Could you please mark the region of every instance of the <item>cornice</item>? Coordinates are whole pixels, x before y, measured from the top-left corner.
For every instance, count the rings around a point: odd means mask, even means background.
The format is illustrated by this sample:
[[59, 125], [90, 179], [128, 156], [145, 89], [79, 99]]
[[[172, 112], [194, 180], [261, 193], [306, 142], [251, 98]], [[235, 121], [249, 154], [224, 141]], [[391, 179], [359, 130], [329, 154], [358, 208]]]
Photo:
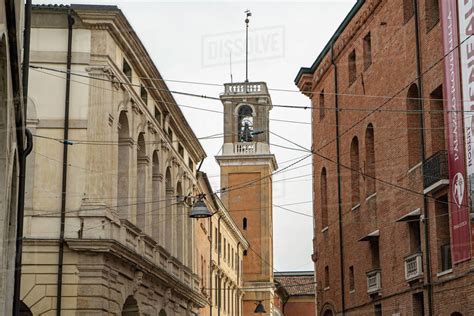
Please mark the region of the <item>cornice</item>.
[[305, 75], [311, 75], [316, 84], [320, 81], [331, 65], [331, 47], [334, 60], [338, 58], [365, 24], [383, 0], [359, 0], [341, 24], [336, 32], [329, 41], [321, 53], [310, 68], [301, 68], [295, 80], [295, 82], [301, 90], [301, 81], [306, 81]]
[[[121, 11], [117, 9], [109, 11], [103, 10], [94, 10], [90, 8], [83, 9], [79, 8], [74, 10], [84, 24], [93, 29], [98, 27], [107, 29], [123, 50], [133, 65], [133, 68], [143, 77], [148, 77], [162, 79], [162, 77], [142, 43], [133, 29]], [[173, 114], [170, 123], [182, 142], [185, 143], [187, 148], [195, 162], [201, 161], [206, 155], [205, 151], [188, 123], [166, 84], [163, 80], [146, 80], [146, 85], [156, 89], [149, 89], [149, 93], [153, 94], [155, 99], [159, 100], [164, 99], [166, 109]]]

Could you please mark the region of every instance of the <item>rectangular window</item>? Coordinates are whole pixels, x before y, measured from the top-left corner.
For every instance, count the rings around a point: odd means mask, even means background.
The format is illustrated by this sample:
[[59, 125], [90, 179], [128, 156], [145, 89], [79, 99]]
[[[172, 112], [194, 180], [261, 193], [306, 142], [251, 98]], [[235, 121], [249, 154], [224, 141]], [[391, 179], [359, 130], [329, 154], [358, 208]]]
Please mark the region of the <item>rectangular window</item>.
[[428, 33], [439, 21], [439, 0], [426, 0], [425, 3], [426, 24], [426, 32]]
[[215, 228], [215, 243], [214, 247], [215, 245], [215, 249], [217, 252], [218, 248], [218, 237], [217, 228]]
[[144, 103], [147, 104], [148, 100], [148, 93], [146, 89], [143, 85], [140, 85], [140, 96]]
[[436, 226], [436, 236], [438, 255], [438, 271], [440, 272], [448, 270], [452, 268], [451, 253], [450, 227], [449, 224], [448, 201], [446, 194], [444, 196], [438, 199], [435, 204]]
[[319, 109], [320, 107], [319, 116], [320, 120], [322, 120], [325, 116], [325, 97], [324, 90], [322, 90], [319, 96]]
[[408, 22], [414, 15], [414, 13], [413, 0], [403, 0], [403, 8], [404, 24]]
[[156, 105], [154, 108], [154, 117], [158, 124], [161, 125], [161, 112]]
[[356, 59], [356, 55], [355, 48], [349, 55], [348, 59], [349, 73], [349, 86], [353, 84], [356, 80], [357, 72]]
[[324, 273], [324, 289], [329, 288], [330, 284], [329, 275], [329, 266], [325, 266]]
[[173, 133], [170, 127], [168, 127], [167, 135], [168, 135], [170, 141], [172, 142], [173, 140]]
[[377, 304], [375, 305], [374, 306], [374, 315], [377, 316], [382, 316], [382, 306], [381, 304]]
[[421, 251], [421, 241], [420, 226], [420, 222], [418, 221], [410, 221], [412, 222], [408, 222], [409, 227], [410, 247], [410, 251], [412, 255]]
[[430, 121], [431, 129], [431, 136], [432, 152], [435, 153], [442, 150], [446, 150], [445, 145], [445, 131], [444, 129], [445, 125], [444, 121], [443, 92], [443, 86], [439, 85], [434, 91], [430, 93], [430, 107], [432, 111], [429, 112]]
[[178, 147], [178, 154], [182, 157], [184, 157], [184, 148], [179, 142]]
[[421, 292], [413, 295], [413, 315], [425, 315], [424, 308], [424, 299], [423, 292]]
[[377, 269], [380, 268], [380, 261], [379, 246], [379, 242], [377, 238], [376, 240], [374, 240], [370, 241], [370, 247], [372, 255], [372, 265], [373, 269]]
[[354, 268], [355, 267], [351, 266], [349, 268], [349, 289], [352, 293], [355, 289], [355, 285], [354, 274]]
[[194, 164], [192, 160], [190, 159], [192, 158], [188, 158], [188, 166], [193, 173], [194, 171]]
[[130, 83], [132, 82], [132, 70], [130, 66], [126, 60], [127, 59], [123, 59], [123, 63], [122, 70], [124, 74], [127, 78]]
[[364, 37], [363, 41], [364, 57], [364, 70], [367, 70], [370, 66], [372, 63], [372, 53], [371, 38], [371, 34], [370, 32]]

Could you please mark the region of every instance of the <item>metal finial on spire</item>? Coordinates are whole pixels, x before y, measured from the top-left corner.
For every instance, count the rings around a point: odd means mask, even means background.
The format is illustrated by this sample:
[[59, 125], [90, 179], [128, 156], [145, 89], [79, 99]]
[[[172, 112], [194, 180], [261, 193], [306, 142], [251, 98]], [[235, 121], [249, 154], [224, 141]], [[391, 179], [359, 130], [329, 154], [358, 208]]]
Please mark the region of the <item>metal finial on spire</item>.
[[250, 81], [248, 79], [248, 35], [249, 17], [253, 15], [251, 14], [250, 10], [247, 10], [243, 13], [246, 13], [246, 17], [245, 21], [246, 25], [246, 78], [245, 82], [246, 82]]

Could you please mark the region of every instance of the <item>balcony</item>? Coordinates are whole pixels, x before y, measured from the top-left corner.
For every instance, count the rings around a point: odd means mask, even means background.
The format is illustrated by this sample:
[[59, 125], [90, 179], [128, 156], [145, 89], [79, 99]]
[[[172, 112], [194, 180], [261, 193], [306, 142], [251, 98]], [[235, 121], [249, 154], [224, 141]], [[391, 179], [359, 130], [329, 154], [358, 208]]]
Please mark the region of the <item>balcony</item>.
[[375, 294], [381, 291], [381, 271], [380, 269], [376, 269], [369, 272], [367, 272], [367, 293], [370, 294]]
[[420, 253], [416, 253], [405, 258], [405, 279], [410, 282], [411, 281], [421, 278], [423, 276], [422, 263], [422, 254]]
[[435, 154], [424, 161], [423, 166], [423, 176], [424, 192], [425, 194], [433, 192], [438, 190], [445, 186], [449, 185], [448, 160], [447, 151], [440, 151]]
[[259, 142], [240, 142], [236, 143], [228, 143], [224, 144], [223, 149], [223, 155], [261, 155], [270, 154], [270, 149], [268, 144]]
[[242, 83], [228, 83], [224, 85], [225, 91], [223, 95], [229, 96], [230, 95], [239, 95], [243, 94], [260, 95], [266, 95], [268, 94], [268, 90], [266, 84], [267, 83], [261, 82], [246, 82]]

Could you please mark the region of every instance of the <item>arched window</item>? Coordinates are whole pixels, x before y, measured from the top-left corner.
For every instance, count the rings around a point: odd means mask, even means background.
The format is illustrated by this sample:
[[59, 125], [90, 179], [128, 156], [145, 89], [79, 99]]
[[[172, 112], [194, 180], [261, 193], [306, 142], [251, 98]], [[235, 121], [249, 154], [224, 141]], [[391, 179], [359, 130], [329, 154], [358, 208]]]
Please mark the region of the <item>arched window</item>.
[[365, 172], [366, 176], [365, 178], [366, 188], [366, 195], [367, 197], [375, 193], [375, 156], [374, 129], [372, 124], [369, 124], [366, 130], [365, 140], [366, 148], [366, 168]]
[[145, 202], [146, 190], [146, 169], [147, 165], [146, 154], [146, 147], [144, 137], [144, 133], [140, 133], [138, 138], [137, 157], [137, 195], [136, 193], [137, 201], [137, 226], [144, 231], [146, 230], [146, 206]]
[[130, 139], [128, 119], [125, 112], [123, 111], [119, 114], [118, 144], [119, 142], [118, 150], [117, 191], [117, 199], [118, 211], [119, 215], [123, 218], [128, 219], [128, 213], [129, 203], [128, 199], [129, 193], [129, 175], [130, 143]]
[[253, 131], [253, 112], [252, 108], [248, 105], [242, 105], [238, 111], [238, 142], [253, 142], [253, 137], [252, 133]]
[[360, 185], [359, 181], [360, 177], [359, 146], [359, 143], [357, 137], [354, 137], [351, 143], [350, 157], [351, 159], [351, 186], [352, 202], [352, 206], [357, 206], [360, 202]]
[[165, 310], [161, 309], [159, 313], [159, 316], [167, 316], [167, 312], [166, 314]]
[[123, 306], [122, 312], [122, 316], [138, 316], [140, 315], [137, 301], [136, 300], [133, 296], [129, 296], [126, 300]]
[[243, 219], [243, 230], [247, 230], [247, 219], [245, 216]]
[[407, 117], [408, 139], [408, 145], [409, 167], [410, 168], [416, 165], [420, 162], [421, 158], [421, 132], [422, 134], [421, 125], [421, 120], [422, 116], [421, 111], [421, 104], [419, 98], [419, 93], [418, 88], [416, 84], [412, 84], [408, 90], [407, 99]]
[[321, 197], [320, 195], [321, 216], [321, 220], [322, 228], [328, 227], [328, 218], [327, 197], [327, 175], [326, 168], [323, 168], [321, 172], [320, 185], [320, 191]]
[[152, 236], [156, 241], [160, 241], [160, 215], [159, 217], [160, 211], [160, 181], [159, 179], [160, 175], [159, 162], [158, 151], [154, 151], [153, 155], [152, 166], [152, 201], [153, 201], [152, 205], [153, 209], [151, 213], [152, 221]]

